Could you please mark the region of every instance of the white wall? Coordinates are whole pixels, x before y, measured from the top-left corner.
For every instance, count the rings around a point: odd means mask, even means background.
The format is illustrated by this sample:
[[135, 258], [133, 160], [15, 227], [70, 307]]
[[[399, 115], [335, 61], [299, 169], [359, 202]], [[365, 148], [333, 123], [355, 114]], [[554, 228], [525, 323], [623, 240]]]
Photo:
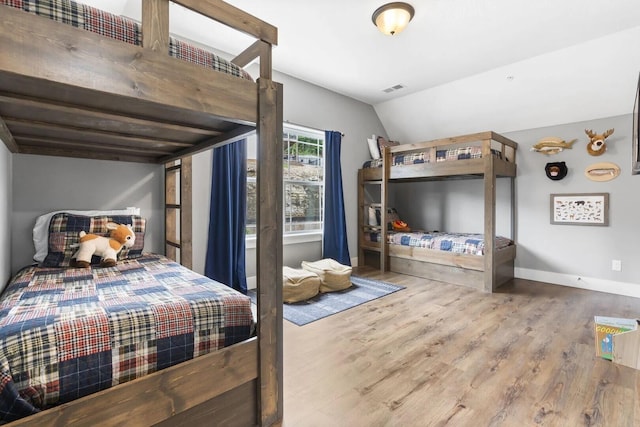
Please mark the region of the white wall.
[[2, 141], [0, 141], [0, 172], [0, 202], [0, 290], [4, 287], [10, 278], [11, 274], [11, 262], [12, 258], [11, 245], [12, 237], [11, 233], [12, 193], [12, 155], [8, 150]]
[[410, 143], [489, 130], [502, 133], [628, 114], [632, 111], [640, 67], [640, 49], [634, 48], [640, 38], [640, 26], [554, 52], [515, 63], [376, 105], [375, 109], [390, 137], [405, 143]]
[[13, 154], [13, 203], [11, 225], [12, 242], [11, 247], [12, 258], [11, 268], [14, 273], [21, 267], [30, 264], [34, 251], [32, 239], [32, 229], [38, 215], [55, 210], [65, 210], [116, 209], [132, 206], [141, 207], [141, 215], [148, 219], [144, 250], [149, 252], [164, 253], [164, 214], [163, 203], [164, 185], [163, 170], [162, 165], [30, 155]]
[[[291, 123], [323, 130], [335, 130], [343, 133], [341, 159], [349, 249], [351, 257], [357, 256], [357, 235], [356, 231], [357, 219], [357, 169], [361, 167], [363, 161], [369, 158], [366, 138], [372, 134], [385, 135], [384, 130], [372, 106], [363, 103], [286, 75], [274, 72], [274, 80], [283, 84], [284, 100], [284, 120]], [[211, 152], [207, 151], [193, 157], [193, 193], [194, 197], [193, 216], [193, 246], [194, 270], [201, 273], [204, 269], [204, 258], [206, 254], [206, 235], [208, 227], [208, 219], [210, 191]], [[321, 241], [307, 243], [287, 245], [283, 249], [284, 264], [298, 268], [302, 260], [316, 260], [322, 257]], [[255, 276], [255, 250], [249, 249], [247, 253], [247, 276]]]

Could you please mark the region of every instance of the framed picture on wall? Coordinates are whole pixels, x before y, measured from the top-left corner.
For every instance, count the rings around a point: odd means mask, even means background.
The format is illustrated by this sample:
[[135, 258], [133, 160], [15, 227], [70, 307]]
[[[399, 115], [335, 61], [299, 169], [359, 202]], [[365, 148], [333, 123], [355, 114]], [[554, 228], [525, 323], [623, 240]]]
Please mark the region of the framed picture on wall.
[[609, 220], [608, 210], [609, 206], [609, 193], [582, 193], [578, 194], [550, 194], [550, 201], [551, 224], [579, 225], [608, 226]]
[[632, 138], [633, 144], [632, 175], [640, 174], [640, 105], [640, 75], [639, 75], [637, 91], [636, 92], [636, 96], [633, 113], [633, 133]]

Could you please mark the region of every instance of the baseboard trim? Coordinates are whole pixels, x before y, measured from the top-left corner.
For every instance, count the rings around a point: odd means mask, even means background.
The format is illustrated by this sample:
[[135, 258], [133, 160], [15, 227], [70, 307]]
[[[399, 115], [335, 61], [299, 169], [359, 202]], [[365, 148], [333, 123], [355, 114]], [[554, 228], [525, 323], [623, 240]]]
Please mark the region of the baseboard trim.
[[[543, 271], [517, 267], [514, 270], [515, 277], [524, 279], [589, 290], [640, 298], [640, 284], [607, 280], [582, 276]], [[257, 289], [257, 276], [247, 277], [247, 285], [248, 289]], [[352, 266], [358, 266], [358, 258], [354, 256], [351, 260]]]
[[607, 280], [582, 276], [557, 273], [516, 267], [514, 270], [515, 277], [530, 280], [583, 289], [639, 298], [640, 298], [640, 284]]

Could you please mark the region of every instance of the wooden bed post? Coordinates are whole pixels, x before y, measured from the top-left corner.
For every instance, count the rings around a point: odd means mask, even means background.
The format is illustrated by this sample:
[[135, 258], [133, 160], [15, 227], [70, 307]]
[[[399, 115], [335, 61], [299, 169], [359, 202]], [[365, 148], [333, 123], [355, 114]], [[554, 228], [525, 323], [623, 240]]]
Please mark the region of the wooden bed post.
[[484, 176], [484, 234], [485, 238], [484, 271], [484, 290], [487, 292], [492, 292], [497, 288], [496, 277], [496, 266], [494, 249], [495, 245], [495, 240], [496, 192], [496, 175], [494, 169], [494, 157], [491, 153], [491, 139], [483, 140]]
[[154, 51], [163, 52], [168, 55], [169, 41], [169, 0], [143, 0], [142, 5], [142, 24], [143, 30], [142, 34], [143, 40], [143, 47]]
[[192, 268], [192, 156], [186, 156], [178, 160], [166, 163], [164, 171], [165, 175], [165, 255], [169, 258], [188, 268]]
[[380, 262], [380, 270], [384, 272], [389, 270], [388, 243], [387, 244], [388, 230], [388, 185], [390, 177], [391, 155], [389, 147], [383, 147], [382, 153], [383, 165], [381, 187], [381, 223]]
[[262, 426], [280, 425], [283, 415], [283, 323], [282, 276], [283, 186], [282, 176], [283, 154], [282, 148], [283, 98], [282, 85], [261, 77], [258, 81], [259, 88], [258, 137], [257, 193], [258, 197], [257, 216], [257, 251], [258, 323], [259, 357], [258, 398], [258, 424]]

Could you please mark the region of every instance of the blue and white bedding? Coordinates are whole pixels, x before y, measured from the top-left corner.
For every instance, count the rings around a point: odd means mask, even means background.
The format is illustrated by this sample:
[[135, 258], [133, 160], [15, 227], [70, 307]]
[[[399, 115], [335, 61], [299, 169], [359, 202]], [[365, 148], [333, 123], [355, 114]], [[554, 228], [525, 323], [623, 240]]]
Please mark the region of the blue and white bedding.
[[249, 297], [186, 268], [160, 255], [145, 254], [138, 258], [119, 261], [115, 267], [69, 268], [25, 267], [13, 278], [0, 298], [0, 421], [8, 422], [145, 375], [244, 340], [252, 336], [253, 322]]
[[[387, 237], [387, 242], [390, 244], [422, 248], [430, 249], [462, 254], [477, 255], [484, 255], [485, 249], [484, 234], [464, 233], [422, 232], [390, 232]], [[513, 241], [504, 237], [496, 236], [494, 246], [496, 250], [502, 249], [513, 244]], [[380, 232], [372, 232], [370, 233], [365, 233], [365, 239], [372, 242], [379, 242], [381, 238]]]
[[[482, 147], [478, 146], [472, 146], [470, 147], [461, 147], [449, 149], [436, 150], [436, 163], [448, 161], [482, 158]], [[428, 150], [423, 152], [414, 152], [405, 154], [399, 153], [393, 155], [391, 166], [397, 166], [419, 164], [430, 163], [430, 158]], [[366, 161], [363, 165], [363, 168], [373, 168], [382, 167], [383, 158]], [[498, 158], [502, 158], [502, 153], [498, 150], [491, 149], [492, 154]]]

